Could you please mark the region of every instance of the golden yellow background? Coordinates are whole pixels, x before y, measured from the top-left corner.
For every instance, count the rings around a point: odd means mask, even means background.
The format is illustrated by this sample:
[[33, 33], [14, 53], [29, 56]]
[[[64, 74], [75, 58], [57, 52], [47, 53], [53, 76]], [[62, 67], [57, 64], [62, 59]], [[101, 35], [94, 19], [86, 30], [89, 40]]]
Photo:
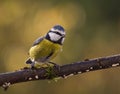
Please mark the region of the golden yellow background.
[[[28, 51], [32, 44], [35, 39], [47, 33], [50, 28], [56, 24], [60, 24], [65, 28], [66, 32], [66, 37], [63, 48], [63, 52], [58, 55], [53, 61], [61, 65], [83, 60], [87, 58], [94, 58], [116, 54], [120, 54], [120, 0], [0, 0], [0, 73], [5, 72], [17, 70], [28, 65], [25, 64], [25, 62], [28, 57]], [[120, 68], [113, 68], [105, 70], [92, 72], [70, 77], [66, 79], [60, 79], [57, 83], [53, 81], [49, 84], [47, 80], [43, 81], [42, 80], [38, 81], [16, 84], [10, 87], [6, 93], [9, 94], [15, 94], [19, 93], [24, 94], [120, 94]], [[0, 87], [0, 94], [5, 94], [5, 93]]]

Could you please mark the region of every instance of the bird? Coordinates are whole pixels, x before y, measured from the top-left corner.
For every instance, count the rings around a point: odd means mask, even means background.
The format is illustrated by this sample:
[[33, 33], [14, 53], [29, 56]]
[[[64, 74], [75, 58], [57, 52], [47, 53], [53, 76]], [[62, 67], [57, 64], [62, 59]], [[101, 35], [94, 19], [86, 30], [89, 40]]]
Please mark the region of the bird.
[[50, 61], [53, 60], [58, 54], [58, 53], [62, 51], [63, 44], [65, 37], [65, 29], [60, 25], [56, 25], [52, 27], [44, 36], [40, 37], [39, 38], [35, 40], [33, 44], [29, 50], [28, 54], [29, 56], [29, 57], [26, 62], [26, 64], [31, 64], [31, 68], [34, 68], [36, 63], [46, 64], [48, 63], [52, 63], [54, 65], [59, 65]]

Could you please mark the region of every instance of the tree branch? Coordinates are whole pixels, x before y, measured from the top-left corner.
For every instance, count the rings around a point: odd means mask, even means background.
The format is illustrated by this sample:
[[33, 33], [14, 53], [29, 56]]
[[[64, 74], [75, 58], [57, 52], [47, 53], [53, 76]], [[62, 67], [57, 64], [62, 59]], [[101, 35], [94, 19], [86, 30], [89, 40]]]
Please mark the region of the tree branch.
[[60, 66], [60, 70], [58, 67], [54, 67], [40, 68], [36, 69], [24, 68], [14, 72], [1, 73], [0, 76], [0, 86], [1, 86], [5, 89], [6, 89], [12, 84], [23, 82], [31, 81], [35, 80], [39, 80], [52, 79], [58, 77], [63, 77], [63, 78], [68, 76], [82, 73], [92, 71], [103, 69], [106, 69], [107, 68], [120, 66], [120, 54], [117, 55], [116, 55], [105, 57], [98, 58], [92, 59], [87, 59], [83, 61], [77, 62], [71, 63], [73, 64], [68, 64]]

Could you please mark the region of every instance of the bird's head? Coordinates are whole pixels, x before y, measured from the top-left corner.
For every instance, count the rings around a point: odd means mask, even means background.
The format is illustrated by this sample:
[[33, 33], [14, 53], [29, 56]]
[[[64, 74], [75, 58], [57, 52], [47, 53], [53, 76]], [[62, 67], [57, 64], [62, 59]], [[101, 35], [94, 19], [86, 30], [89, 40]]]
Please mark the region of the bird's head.
[[46, 34], [45, 38], [55, 43], [62, 44], [63, 44], [65, 36], [65, 31], [63, 27], [59, 25], [55, 25], [55, 26], [51, 28], [49, 32]]

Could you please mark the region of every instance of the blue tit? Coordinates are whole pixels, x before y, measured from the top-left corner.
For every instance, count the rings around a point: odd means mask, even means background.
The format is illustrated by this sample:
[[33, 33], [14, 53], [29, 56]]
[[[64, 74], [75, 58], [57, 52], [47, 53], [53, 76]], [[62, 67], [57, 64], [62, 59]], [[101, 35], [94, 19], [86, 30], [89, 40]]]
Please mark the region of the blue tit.
[[26, 64], [31, 64], [31, 67], [34, 67], [35, 63], [49, 63], [58, 53], [62, 51], [62, 47], [65, 37], [65, 31], [63, 27], [59, 25], [55, 25], [54, 27], [50, 29], [48, 33], [46, 35], [39, 38], [35, 41], [29, 51], [29, 58], [26, 62]]

